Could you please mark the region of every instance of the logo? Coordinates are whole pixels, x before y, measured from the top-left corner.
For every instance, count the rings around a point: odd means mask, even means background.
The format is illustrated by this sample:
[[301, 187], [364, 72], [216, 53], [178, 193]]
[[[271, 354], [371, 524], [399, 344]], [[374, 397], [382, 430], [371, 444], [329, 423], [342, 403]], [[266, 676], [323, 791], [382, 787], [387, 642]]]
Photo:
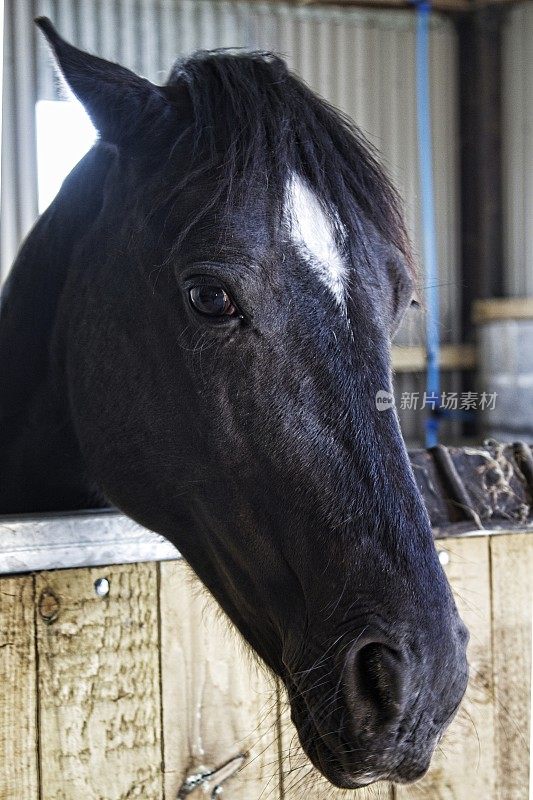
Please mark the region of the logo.
[[377, 411], [386, 411], [394, 406], [394, 398], [393, 394], [387, 391], [383, 390], [379, 390], [376, 394], [375, 400], [376, 404]]

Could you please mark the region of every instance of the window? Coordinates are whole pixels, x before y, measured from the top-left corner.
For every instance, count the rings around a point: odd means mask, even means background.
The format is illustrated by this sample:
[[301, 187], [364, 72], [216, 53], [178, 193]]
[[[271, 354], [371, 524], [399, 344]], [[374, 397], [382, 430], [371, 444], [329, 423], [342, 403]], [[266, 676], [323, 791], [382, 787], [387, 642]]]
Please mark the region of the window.
[[97, 136], [96, 131], [82, 105], [77, 101], [61, 101], [41, 100], [36, 103], [36, 121], [38, 200], [39, 213], [43, 211], [55, 197], [64, 179], [75, 165], [92, 146]]

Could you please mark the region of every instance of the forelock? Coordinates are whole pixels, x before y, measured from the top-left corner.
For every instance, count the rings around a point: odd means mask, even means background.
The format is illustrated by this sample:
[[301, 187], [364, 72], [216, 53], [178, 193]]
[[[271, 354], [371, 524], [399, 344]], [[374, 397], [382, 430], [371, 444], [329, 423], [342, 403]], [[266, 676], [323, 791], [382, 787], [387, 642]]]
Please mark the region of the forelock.
[[288, 187], [297, 188], [315, 203], [338, 234], [342, 228], [347, 238], [363, 239], [364, 217], [368, 218], [382, 236], [402, 253], [414, 278], [414, 265], [397, 195], [376, 159], [374, 151], [355, 126], [288, 71], [284, 62], [273, 53], [218, 50], [198, 52], [190, 58], [176, 63], [170, 74], [168, 86], [185, 86], [191, 99], [192, 117], [188, 138], [191, 148], [189, 168], [176, 192], [200, 177], [211, 178], [212, 192], [203, 210], [207, 213], [216, 207], [219, 224], [230, 223], [236, 209], [252, 208], [259, 196], [267, 208], [273, 235], [283, 226]]

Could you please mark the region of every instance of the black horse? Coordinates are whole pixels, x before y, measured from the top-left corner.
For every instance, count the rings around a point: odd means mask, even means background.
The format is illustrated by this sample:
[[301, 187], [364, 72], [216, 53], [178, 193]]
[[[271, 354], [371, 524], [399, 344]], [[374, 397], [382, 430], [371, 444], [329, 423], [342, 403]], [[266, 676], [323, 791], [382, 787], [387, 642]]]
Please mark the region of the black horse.
[[121, 67], [79, 51], [62, 40], [47, 19], [38, 22], [52, 46], [64, 77], [90, 113], [101, 139], [68, 178], [23, 245], [6, 288], [0, 329], [1, 401], [1, 462], [0, 509], [3, 513], [86, 508], [109, 504], [174, 542], [248, 642], [287, 686], [295, 726], [311, 760], [333, 784], [351, 789], [382, 778], [411, 782], [426, 771], [433, 749], [458, 706], [467, 683], [466, 636], [435, 550], [428, 518], [412, 474], [394, 410], [377, 408], [376, 393], [391, 390], [390, 339], [413, 295], [413, 265], [396, 196], [359, 133], [288, 71], [278, 57], [263, 53], [200, 53], [175, 66], [165, 87], [156, 86]]

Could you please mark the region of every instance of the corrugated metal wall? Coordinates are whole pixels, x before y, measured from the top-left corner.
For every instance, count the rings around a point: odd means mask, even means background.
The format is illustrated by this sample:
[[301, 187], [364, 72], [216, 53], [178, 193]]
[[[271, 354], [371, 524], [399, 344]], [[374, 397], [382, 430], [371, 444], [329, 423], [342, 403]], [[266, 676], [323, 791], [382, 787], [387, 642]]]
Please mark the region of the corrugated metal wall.
[[[79, 46], [122, 63], [157, 82], [163, 82], [174, 59], [198, 48], [237, 46], [275, 50], [286, 56], [290, 66], [321, 94], [352, 117], [381, 152], [382, 159], [405, 200], [407, 220], [419, 253], [418, 165], [415, 108], [415, 16], [410, 12], [330, 8], [306, 8], [286, 5], [208, 0], [5, 0], [7, 10], [4, 99], [4, 121], [1, 259], [5, 275], [22, 237], [37, 215], [34, 113], [35, 100], [57, 98], [56, 84], [47, 48], [31, 20], [41, 13], [51, 17], [63, 36]], [[442, 341], [458, 341], [460, 298], [458, 279], [459, 233], [456, 38], [452, 22], [434, 14], [431, 26], [431, 75], [435, 182], [442, 310]], [[397, 343], [423, 344], [423, 317], [419, 311], [408, 318], [398, 336]], [[401, 413], [406, 439], [420, 441], [424, 413]], [[421, 389], [420, 378], [404, 375], [397, 380], [400, 392]]]
[[31, 20], [33, 7], [31, 3], [6, 0], [4, 15], [3, 97], [2, 132], [0, 216], [0, 277], [5, 277], [21, 240], [37, 217], [37, 184], [35, 134], [35, 103], [37, 98], [35, 80], [35, 36]]
[[533, 296], [533, 3], [527, 2], [508, 10], [504, 32], [503, 57], [503, 147], [504, 191], [504, 234], [506, 290], [510, 296]]

